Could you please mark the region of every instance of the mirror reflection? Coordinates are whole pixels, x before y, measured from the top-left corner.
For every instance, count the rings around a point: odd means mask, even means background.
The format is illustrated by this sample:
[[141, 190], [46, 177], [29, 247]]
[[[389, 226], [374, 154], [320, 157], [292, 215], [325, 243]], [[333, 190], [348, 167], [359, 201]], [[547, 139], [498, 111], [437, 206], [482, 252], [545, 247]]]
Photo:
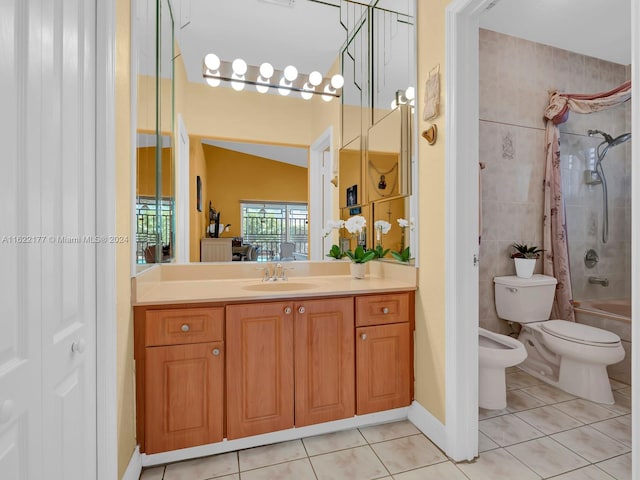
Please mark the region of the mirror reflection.
[[[156, 203], [150, 208], [156, 211], [166, 198], [169, 230], [168, 254], [186, 247], [188, 261], [209, 261], [204, 244], [224, 243], [224, 260], [238, 261], [315, 258], [323, 258], [321, 232], [327, 220], [351, 215], [349, 207], [358, 206], [368, 215], [372, 208], [367, 203], [362, 146], [374, 117], [373, 103], [381, 119], [392, 110], [396, 91], [410, 86], [413, 63], [387, 49], [395, 43], [409, 52], [404, 29], [413, 27], [414, 0], [377, 3], [385, 13], [377, 17], [370, 8], [354, 2], [333, 0], [324, 1], [268, 2], [261, 0], [172, 0], [176, 37], [169, 37], [174, 49], [171, 76], [159, 71], [158, 79], [140, 74], [138, 84], [138, 157], [156, 156]], [[296, 90], [283, 93], [275, 76], [283, 74], [290, 64], [296, 67], [298, 78], [289, 84], [313, 87], [311, 74], [317, 70], [325, 80], [344, 73], [344, 86], [337, 90], [341, 98], [327, 99], [319, 91], [307, 100]], [[376, 61], [380, 69], [385, 69], [384, 54], [396, 71], [406, 72], [400, 82], [389, 72], [379, 72], [375, 100], [371, 90], [372, 80], [368, 63], [373, 18], [387, 18], [378, 22], [388, 41], [380, 41], [385, 47]], [[169, 138], [169, 145], [146, 152], [152, 142], [143, 136], [155, 133], [150, 104], [162, 113], [176, 111], [167, 124], [162, 115], [158, 135]], [[259, 92], [264, 86], [238, 81], [258, 78], [266, 61], [274, 71], [264, 94]], [[138, 163], [138, 187], [140, 199], [148, 181], [149, 161]], [[186, 144], [187, 176], [172, 184], [186, 161], [178, 152]], [[203, 63], [207, 54], [215, 53], [220, 63]], [[146, 262], [143, 245], [138, 246], [137, 262]], [[157, 79], [160, 93], [154, 105], [152, 87]], [[181, 207], [180, 189], [187, 189], [186, 208]], [[234, 60], [241, 58], [247, 69], [234, 70]], [[350, 128], [353, 136], [339, 153], [346, 138], [342, 134]], [[163, 96], [161, 87], [174, 88], [170, 97]], [[158, 227], [155, 223], [146, 229], [157, 235]], [[174, 137], [172, 126], [177, 123], [181, 128]], [[407, 194], [398, 186], [393, 195]], [[223, 80], [224, 75], [231, 75], [231, 81]], [[162, 5], [169, 0], [156, 0]], [[403, 11], [393, 14], [392, 8]]]

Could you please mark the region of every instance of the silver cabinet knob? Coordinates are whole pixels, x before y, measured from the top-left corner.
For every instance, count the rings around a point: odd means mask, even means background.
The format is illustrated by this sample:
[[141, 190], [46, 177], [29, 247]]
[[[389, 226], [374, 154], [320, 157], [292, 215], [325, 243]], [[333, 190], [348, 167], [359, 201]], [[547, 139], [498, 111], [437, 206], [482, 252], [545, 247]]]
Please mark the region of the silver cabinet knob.
[[389, 313], [389, 309], [388, 307], [384, 307], [382, 310], [383, 315], [384, 314], [388, 314]]
[[187, 324], [183, 324], [181, 327], [181, 331], [184, 332], [188, 332], [190, 330], [190, 326]]
[[362, 340], [366, 340], [367, 339], [367, 335], [366, 333], [362, 333], [360, 336], [360, 337]]
[[298, 313], [302, 314], [306, 313], [304, 312], [306, 311], [304, 306], [300, 306], [298, 309]]
[[78, 354], [83, 354], [86, 349], [86, 341], [82, 338], [78, 340], [73, 342], [71, 348], [72, 352]]
[[5, 400], [0, 406], [0, 424], [6, 423], [10, 420], [13, 415], [14, 411], [14, 402], [11, 400]]
[[212, 354], [215, 356], [219, 356], [220, 354], [220, 350], [219, 348], [215, 348], [212, 350]]
[[284, 313], [288, 315], [292, 313], [292, 308], [288, 306], [284, 308]]

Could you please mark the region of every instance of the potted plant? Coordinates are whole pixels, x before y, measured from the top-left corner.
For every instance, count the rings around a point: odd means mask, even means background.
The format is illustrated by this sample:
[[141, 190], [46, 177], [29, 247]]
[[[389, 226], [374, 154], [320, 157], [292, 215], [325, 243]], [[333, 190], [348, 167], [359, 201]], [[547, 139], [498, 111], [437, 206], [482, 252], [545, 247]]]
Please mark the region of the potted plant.
[[359, 244], [354, 251], [348, 250], [345, 253], [347, 257], [351, 260], [351, 273], [353, 278], [362, 279], [365, 277], [366, 265], [365, 267], [366, 262], [370, 261], [378, 257], [374, 250], [366, 250]]
[[514, 243], [512, 246], [516, 251], [510, 255], [514, 260], [517, 276], [523, 278], [531, 278], [536, 265], [536, 261], [544, 250], [536, 246], [529, 246], [525, 244]]

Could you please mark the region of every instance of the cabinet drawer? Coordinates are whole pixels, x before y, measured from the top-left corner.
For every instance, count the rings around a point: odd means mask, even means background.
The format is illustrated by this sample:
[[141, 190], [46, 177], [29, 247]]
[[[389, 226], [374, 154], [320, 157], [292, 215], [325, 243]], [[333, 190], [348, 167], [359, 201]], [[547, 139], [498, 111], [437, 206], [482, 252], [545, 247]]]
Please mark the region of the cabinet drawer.
[[363, 326], [389, 324], [409, 321], [409, 293], [401, 293], [397, 294], [386, 294], [356, 297], [356, 326]]
[[174, 345], [218, 341], [223, 341], [224, 313], [224, 308], [193, 308], [185, 309], [147, 310], [145, 320], [145, 346]]

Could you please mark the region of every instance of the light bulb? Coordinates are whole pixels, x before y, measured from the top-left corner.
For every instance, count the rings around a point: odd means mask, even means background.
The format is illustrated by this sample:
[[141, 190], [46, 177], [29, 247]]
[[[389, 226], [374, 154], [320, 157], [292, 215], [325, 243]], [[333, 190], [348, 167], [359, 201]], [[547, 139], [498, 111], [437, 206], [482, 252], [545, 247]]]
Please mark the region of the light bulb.
[[291, 89], [287, 88], [280, 88], [283, 87], [291, 87], [291, 83], [288, 83], [284, 77], [280, 80], [279, 85], [282, 87], [278, 88], [278, 93], [279, 91], [280, 95], [285, 96], [289, 95]]
[[247, 71], [247, 66], [246, 62], [242, 59], [241, 58], [237, 58], [232, 62], [232, 66], [233, 72], [239, 76], [243, 76]]
[[323, 78], [321, 73], [317, 71], [314, 71], [309, 74], [308, 78], [309, 82], [312, 86], [317, 86], [321, 83]]
[[238, 75], [234, 72], [232, 75], [231, 87], [236, 91], [241, 91], [244, 89], [245, 83], [242, 81], [232, 81], [235, 80], [244, 80], [244, 76]]
[[219, 58], [216, 54], [212, 53], [210, 53], [205, 56], [204, 61], [206, 67], [211, 71], [215, 71], [219, 68], [221, 63]]
[[324, 89], [325, 94], [322, 95], [322, 99], [326, 102], [328, 102], [332, 100], [333, 98], [333, 96], [328, 94], [334, 94], [335, 92], [336, 91], [332, 89], [330, 85], [326, 85]]
[[257, 84], [255, 86], [256, 90], [260, 93], [265, 93], [269, 90], [269, 86], [265, 84], [269, 83], [268, 82], [260, 76], [259, 76], [257, 80]]
[[219, 86], [221, 82], [220, 78], [217, 78], [205, 77], [205, 79], [208, 85], [212, 87], [217, 87]]
[[415, 91], [414, 87], [410, 86], [405, 91], [405, 97], [409, 100], [413, 100], [415, 97]]
[[273, 76], [274, 70], [273, 66], [269, 63], [265, 62], [261, 64], [259, 69], [261, 77], [268, 80], [269, 79]]
[[331, 81], [332, 88], [339, 89], [344, 85], [344, 79], [341, 74], [336, 74], [332, 76]]
[[312, 85], [310, 85], [306, 81], [303, 87], [303, 91], [300, 92], [301, 97], [305, 100], [309, 100], [313, 97], [313, 93], [315, 89]]
[[291, 65], [290, 65], [284, 68], [284, 77], [285, 77], [287, 81], [292, 82], [297, 78], [298, 74], [297, 68]]

